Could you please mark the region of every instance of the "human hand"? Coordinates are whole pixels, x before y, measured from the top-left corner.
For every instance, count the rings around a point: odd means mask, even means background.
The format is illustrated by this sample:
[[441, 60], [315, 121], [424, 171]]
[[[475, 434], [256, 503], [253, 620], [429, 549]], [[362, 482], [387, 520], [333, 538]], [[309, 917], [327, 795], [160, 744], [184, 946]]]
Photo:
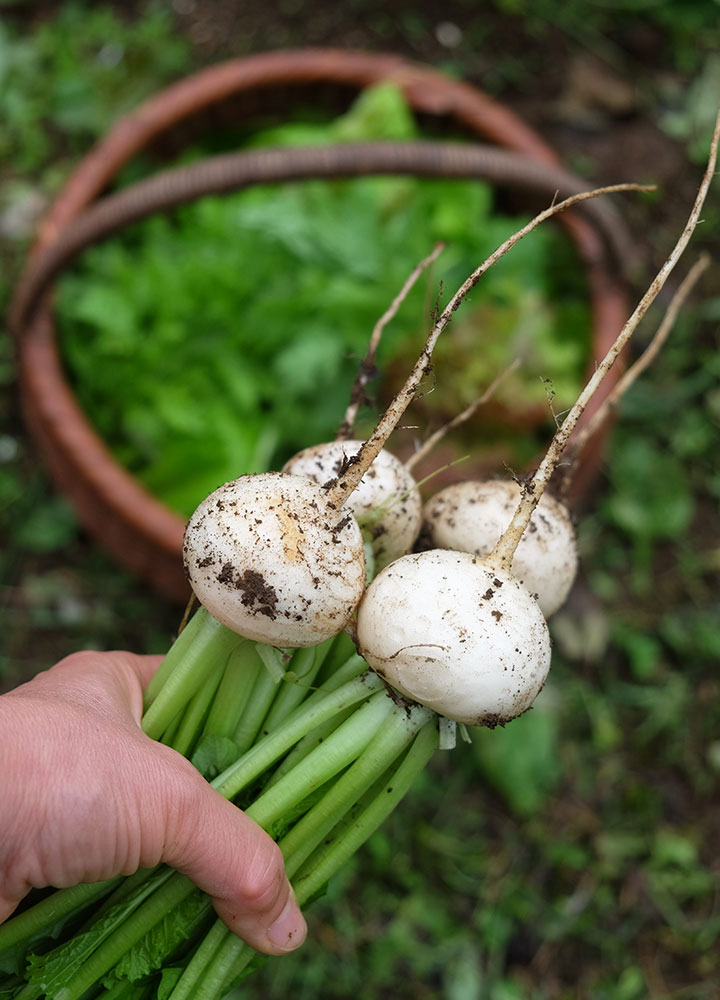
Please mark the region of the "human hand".
[[220, 796], [181, 754], [148, 738], [140, 728], [143, 690], [163, 657], [138, 656], [124, 652], [73, 654], [27, 683], [0, 697], [0, 922], [7, 918], [32, 887], [63, 887], [110, 878], [164, 862], [182, 872], [212, 897], [217, 913], [233, 932], [258, 950], [281, 955], [299, 946], [305, 938], [305, 923], [285, 874], [281, 852], [273, 840], [240, 810]]

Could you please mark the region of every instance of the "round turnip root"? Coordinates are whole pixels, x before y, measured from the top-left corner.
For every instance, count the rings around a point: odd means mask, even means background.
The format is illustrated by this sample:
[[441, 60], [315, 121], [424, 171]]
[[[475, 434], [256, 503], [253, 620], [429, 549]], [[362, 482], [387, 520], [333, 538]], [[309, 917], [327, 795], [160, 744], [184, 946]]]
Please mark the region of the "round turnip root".
[[508, 722], [528, 709], [545, 682], [550, 664], [550, 641], [547, 625], [536, 601], [512, 575], [488, 565], [469, 553], [444, 550], [432, 550], [402, 557], [384, 569], [367, 589], [358, 609], [357, 640], [359, 650], [372, 668], [404, 695], [453, 720], [470, 725], [496, 725]]
[[192, 516], [185, 532], [184, 559], [189, 580], [198, 599], [219, 622], [249, 639], [281, 647], [299, 647], [319, 644], [344, 629], [360, 598], [365, 584], [364, 547], [360, 529], [350, 510], [334, 506], [323, 489], [307, 477], [278, 473], [247, 475], [218, 488], [203, 501]]
[[[452, 484], [438, 493], [427, 502], [424, 509], [424, 528], [433, 546], [487, 556], [494, 548], [513, 518], [522, 494], [522, 487], [514, 481], [493, 480], [485, 482], [469, 481]], [[562, 606], [574, 582], [578, 561], [575, 534], [570, 515], [566, 507], [546, 492], [539, 502], [519, 542], [511, 564], [511, 572], [537, 599], [544, 615], [547, 619]]]
[[[419, 534], [422, 506], [415, 480], [403, 464], [391, 453], [384, 449], [378, 454], [358, 485], [348, 498], [346, 504], [371, 542], [377, 569], [381, 569], [390, 562], [411, 550]], [[321, 485], [338, 478], [362, 447], [363, 442], [359, 440], [340, 440], [305, 448], [287, 462], [282, 471], [307, 476]]]

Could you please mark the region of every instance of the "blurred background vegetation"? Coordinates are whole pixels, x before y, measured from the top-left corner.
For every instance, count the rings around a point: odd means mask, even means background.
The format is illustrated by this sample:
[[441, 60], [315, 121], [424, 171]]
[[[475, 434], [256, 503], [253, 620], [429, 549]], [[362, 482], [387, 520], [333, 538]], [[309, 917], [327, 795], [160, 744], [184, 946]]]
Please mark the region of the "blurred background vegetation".
[[[333, 884], [311, 913], [311, 939], [298, 956], [268, 964], [246, 984], [245, 996], [261, 998], [441, 998], [445, 1000], [709, 1000], [720, 995], [720, 756], [719, 451], [720, 198], [716, 182], [686, 264], [705, 246], [715, 260], [657, 364], [625, 401], [600, 481], [579, 520], [583, 573], [567, 608], [552, 622], [555, 647], [552, 680], [532, 714], [438, 757], [398, 813]], [[468, 80], [509, 104], [547, 137], [571, 167], [600, 184], [631, 179], [660, 185], [655, 198], [623, 200], [623, 210], [638, 242], [635, 294], [641, 292], [679, 233], [696, 189], [720, 92], [720, 5], [712, 0], [599, 0], [558, 4], [553, 0], [447, 0], [441, 5], [421, 0], [349, 0], [341, 5], [297, 0], [177, 0], [173, 3], [0, 2], [0, 295], [5, 306], [37, 220], [75, 163], [116, 117], [169, 82], [219, 59], [286, 46], [328, 44], [402, 53]], [[21, 423], [10, 343], [0, 338], [0, 532], [0, 689], [16, 684], [75, 649], [88, 647], [162, 651], [177, 625], [179, 610], [125, 575], [87, 538], [45, 474]]]

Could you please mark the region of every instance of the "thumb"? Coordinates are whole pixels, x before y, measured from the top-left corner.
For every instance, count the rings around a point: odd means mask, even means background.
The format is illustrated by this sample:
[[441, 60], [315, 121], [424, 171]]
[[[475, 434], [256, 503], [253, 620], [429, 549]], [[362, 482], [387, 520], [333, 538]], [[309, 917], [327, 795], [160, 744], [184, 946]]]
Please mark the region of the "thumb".
[[233, 932], [257, 950], [274, 955], [284, 954], [300, 946], [306, 937], [306, 925], [285, 872], [282, 854], [276, 843], [243, 812], [216, 792], [185, 759], [177, 755], [176, 765], [181, 772], [181, 792], [176, 795], [170, 813], [162, 860], [185, 874], [200, 888], [211, 896], [218, 915]]

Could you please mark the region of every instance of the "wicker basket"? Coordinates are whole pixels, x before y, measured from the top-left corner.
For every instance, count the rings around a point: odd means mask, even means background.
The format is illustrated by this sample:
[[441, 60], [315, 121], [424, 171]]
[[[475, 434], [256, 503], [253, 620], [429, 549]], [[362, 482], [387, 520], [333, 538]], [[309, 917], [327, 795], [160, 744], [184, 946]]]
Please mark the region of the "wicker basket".
[[[346, 107], [363, 87], [389, 78], [401, 87], [415, 113], [468, 135], [520, 153], [542, 164], [559, 165], [557, 156], [538, 135], [511, 112], [471, 86], [394, 56], [328, 49], [309, 49], [256, 55], [204, 70], [166, 89], [118, 122], [78, 165], [40, 226], [30, 263], [60, 240], [64, 231], [97, 201], [119, 171], [136, 153], [150, 148], [167, 156], [220, 119], [244, 126], [269, 108], [280, 117], [292, 107], [318, 101]], [[15, 329], [23, 406], [28, 425], [58, 487], [70, 498], [84, 526], [118, 562], [170, 598], [186, 601], [189, 592], [180, 560], [184, 521], [147, 492], [127, 471], [120, 467], [88, 421], [65, 378], [56, 343], [50, 294], [46, 294]], [[562, 218], [586, 272], [592, 315], [593, 364], [603, 356], [627, 316], [624, 285], [611, 266], [600, 235], [586, 219], [570, 213]], [[582, 494], [594, 478], [604, 444], [600, 437], [587, 451], [575, 486]]]

